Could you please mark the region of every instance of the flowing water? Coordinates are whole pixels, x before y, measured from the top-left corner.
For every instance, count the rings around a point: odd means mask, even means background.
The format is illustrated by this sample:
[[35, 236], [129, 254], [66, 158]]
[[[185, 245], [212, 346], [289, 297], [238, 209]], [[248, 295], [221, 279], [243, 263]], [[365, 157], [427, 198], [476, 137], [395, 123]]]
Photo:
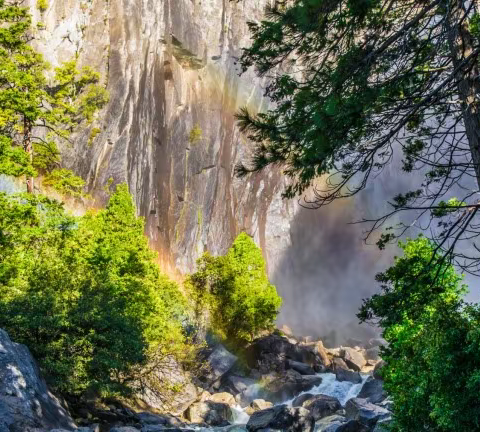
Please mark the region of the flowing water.
[[[348, 400], [357, 396], [368, 377], [368, 375], [362, 375], [362, 382], [357, 384], [346, 381], [341, 382], [336, 380], [335, 374], [331, 373], [322, 373], [317, 375], [322, 377], [322, 383], [309, 390], [300, 393], [291, 399], [280, 403], [291, 406], [295, 398], [302, 394], [323, 395], [331, 396], [337, 398], [343, 407]], [[238, 405], [232, 407], [233, 414], [234, 426], [210, 428], [201, 428], [197, 427], [191, 429], [193, 430], [206, 432], [211, 431], [235, 432], [245, 430], [242, 428], [237, 426], [245, 425], [249, 419], [249, 415]]]

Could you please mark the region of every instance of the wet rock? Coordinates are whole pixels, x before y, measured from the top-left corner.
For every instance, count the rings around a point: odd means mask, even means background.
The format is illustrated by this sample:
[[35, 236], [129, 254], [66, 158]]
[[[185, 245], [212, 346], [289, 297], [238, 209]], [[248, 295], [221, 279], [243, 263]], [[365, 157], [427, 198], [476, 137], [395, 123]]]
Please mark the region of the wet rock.
[[252, 432], [268, 429], [279, 430], [287, 432], [313, 432], [314, 428], [314, 420], [308, 410], [300, 407], [294, 407], [290, 408], [285, 405], [279, 405], [271, 408], [253, 413], [247, 424], [247, 431]]
[[333, 368], [337, 380], [341, 382], [348, 381], [356, 384], [361, 382], [362, 380], [361, 376], [359, 372], [355, 372], [350, 370], [344, 360], [338, 357], [334, 357], [332, 364]]
[[335, 429], [331, 430], [327, 430], [324, 432], [368, 432], [369, 429], [356, 420], [350, 420], [340, 425]]
[[299, 362], [292, 360], [287, 360], [287, 365], [289, 368], [294, 370], [298, 372], [303, 375], [313, 375], [315, 374], [315, 370], [311, 367], [305, 363]]
[[361, 390], [357, 396], [359, 398], [367, 399], [368, 402], [375, 404], [382, 402], [387, 396], [387, 395], [383, 388], [383, 381], [376, 379], [372, 377], [368, 377]]
[[253, 413], [259, 411], [267, 409], [273, 407], [273, 403], [266, 401], [262, 399], [254, 399], [250, 404], [245, 410], [246, 413], [251, 416]]
[[139, 420], [142, 424], [165, 425], [169, 424], [169, 419], [168, 417], [155, 414], [146, 412], [141, 412], [136, 414]]
[[45, 382], [41, 376], [37, 365], [30, 352], [26, 346], [12, 342], [5, 330], [0, 329], [0, 431], [3, 429], [9, 432], [23, 432], [33, 428], [43, 428], [47, 429], [56, 428], [72, 429], [76, 428], [72, 418], [56, 397], [49, 391]]
[[158, 425], [147, 425], [143, 427], [142, 426], [141, 432], [162, 432], [166, 431], [175, 432], [195, 432], [195, 430], [193, 429], [181, 427], [169, 427]]
[[315, 386], [320, 385], [322, 381], [322, 378], [316, 375], [302, 375], [297, 372], [292, 370], [289, 370], [280, 376], [265, 384], [258, 392], [259, 397], [274, 403], [282, 402], [292, 398], [302, 392], [308, 391]]
[[300, 407], [302, 406], [304, 402], [313, 397], [314, 397], [314, 395], [310, 393], [305, 393], [296, 397], [292, 402], [292, 406], [295, 407]]
[[365, 399], [357, 398], [351, 398], [347, 403], [345, 407], [346, 413], [346, 417], [352, 420], [355, 420], [368, 427], [374, 427], [378, 421], [383, 420], [390, 418], [391, 414], [388, 410], [379, 406], [373, 404], [369, 402]]
[[315, 423], [315, 432], [333, 432], [342, 424], [347, 422], [347, 419], [345, 417], [338, 415], [332, 415], [321, 419]]
[[205, 423], [211, 426], [227, 426], [233, 419], [233, 415], [229, 405], [223, 403], [219, 403], [208, 401], [204, 402], [197, 402], [188, 407], [185, 412], [185, 416], [191, 423]]
[[367, 363], [365, 358], [362, 353], [354, 349], [349, 347], [342, 348], [341, 354], [343, 359], [349, 368], [359, 372]]
[[234, 396], [229, 393], [225, 392], [220, 392], [222, 393], [216, 393], [210, 396], [209, 396], [208, 400], [212, 402], [219, 403], [228, 404], [226, 405], [232, 406], [236, 404], [236, 402]]
[[312, 415], [315, 421], [334, 414], [337, 410], [341, 409], [341, 403], [337, 398], [325, 395], [315, 395], [308, 399], [303, 402], [302, 407], [308, 409]]

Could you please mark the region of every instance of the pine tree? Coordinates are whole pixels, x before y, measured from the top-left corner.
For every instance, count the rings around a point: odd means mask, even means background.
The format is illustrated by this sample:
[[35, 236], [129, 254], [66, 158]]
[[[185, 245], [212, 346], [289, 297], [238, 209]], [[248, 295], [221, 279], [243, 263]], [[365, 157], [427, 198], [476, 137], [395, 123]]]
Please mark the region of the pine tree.
[[[54, 187], [59, 183], [55, 180], [61, 177], [62, 182], [61, 191], [78, 194], [85, 183], [70, 172], [63, 171], [55, 173], [52, 178], [48, 175], [60, 167], [60, 155], [55, 140], [66, 140], [75, 127], [84, 119], [91, 120], [94, 113], [108, 101], [108, 92], [98, 84], [100, 76], [87, 66], [80, 71], [76, 69], [76, 60], [70, 61], [55, 69], [55, 76], [52, 82], [47, 81], [46, 74], [49, 66], [42, 57], [31, 45], [31, 17], [27, 8], [12, 0], [0, 0], [0, 173], [19, 176], [27, 175], [27, 192], [34, 193], [33, 179], [39, 169]], [[21, 148], [26, 155], [22, 155]]]

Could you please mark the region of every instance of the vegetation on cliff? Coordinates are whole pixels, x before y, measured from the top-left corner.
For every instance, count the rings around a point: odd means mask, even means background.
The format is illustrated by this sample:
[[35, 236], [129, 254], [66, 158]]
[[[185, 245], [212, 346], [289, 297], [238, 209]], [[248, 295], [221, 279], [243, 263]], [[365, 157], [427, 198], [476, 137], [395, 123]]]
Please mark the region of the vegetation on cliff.
[[447, 432], [478, 430], [480, 423], [480, 412], [478, 408], [480, 401], [480, 309], [478, 305], [467, 304], [462, 300], [467, 288], [453, 266], [442, 257], [433, 243], [424, 237], [401, 244], [405, 255], [396, 259], [395, 264], [384, 273], [377, 276], [382, 292], [365, 301], [359, 314], [360, 320], [377, 322], [383, 329], [383, 335], [389, 344], [382, 349], [382, 358], [387, 362], [382, 371], [385, 387], [394, 400], [394, 420], [393, 431], [404, 432], [430, 431]]
[[105, 210], [87, 213], [84, 217], [73, 217], [66, 213], [61, 204], [44, 196], [27, 194], [15, 196], [0, 195], [0, 327], [6, 329], [15, 340], [29, 347], [56, 390], [72, 395], [81, 395], [91, 390], [101, 394], [128, 393], [137, 378], [136, 373], [152, 359], [160, 368], [162, 359], [182, 360], [189, 352], [182, 326], [185, 315], [185, 301], [176, 284], [162, 275], [155, 261], [155, 254], [149, 249], [142, 219], [136, 217], [135, 207], [126, 185], [118, 185]]
[[[92, 121], [94, 114], [108, 102], [108, 92], [100, 83], [100, 75], [88, 66], [78, 69], [76, 59], [66, 62], [55, 69], [53, 78], [46, 79], [50, 67], [32, 46], [31, 18], [28, 8], [16, 1], [0, 0], [0, 101], [0, 174], [19, 176], [26, 175], [28, 192], [34, 192], [33, 178], [39, 172], [45, 175], [48, 184], [62, 193], [77, 195], [82, 193], [84, 181], [73, 173], [61, 167], [60, 153], [57, 146], [57, 140], [67, 141], [74, 130], [83, 120]], [[43, 11], [47, 9], [47, 1], [38, 2], [38, 7]]]
[[[199, 319], [206, 318], [211, 329], [223, 338], [232, 342], [245, 342], [250, 341], [262, 331], [273, 329], [275, 321], [281, 305], [281, 299], [278, 295], [274, 286], [269, 282], [266, 270], [266, 266], [261, 249], [256, 246], [252, 238], [245, 233], [241, 233], [235, 240], [226, 255], [215, 257], [206, 252], [197, 262], [197, 271], [187, 279], [186, 284], [193, 296]], [[209, 312], [205, 318], [205, 311]]]

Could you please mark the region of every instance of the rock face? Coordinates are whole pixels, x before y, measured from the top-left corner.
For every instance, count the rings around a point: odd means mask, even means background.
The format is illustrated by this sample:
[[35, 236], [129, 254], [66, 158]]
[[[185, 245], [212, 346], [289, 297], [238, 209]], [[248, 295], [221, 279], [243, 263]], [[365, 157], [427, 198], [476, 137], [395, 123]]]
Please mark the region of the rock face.
[[38, 368], [27, 347], [23, 345], [12, 342], [5, 330], [0, 329], [0, 431], [17, 432], [26, 432], [33, 428], [63, 428], [68, 429], [76, 427], [68, 412], [50, 392], [41, 376]]
[[314, 428], [314, 420], [308, 410], [300, 407], [290, 408], [285, 405], [279, 405], [271, 408], [253, 413], [247, 424], [247, 430], [253, 432], [263, 430], [279, 430], [287, 432], [313, 432]]
[[222, 403], [218, 403], [210, 401], [200, 402], [192, 404], [185, 412], [185, 416], [191, 423], [206, 423], [212, 426], [223, 426], [228, 425], [231, 420], [232, 422], [232, 413], [229, 405]]
[[341, 405], [338, 399], [334, 397], [323, 395], [316, 395], [310, 398], [303, 402], [302, 407], [308, 409], [312, 415], [315, 421], [331, 415], [333, 414], [341, 408]]
[[373, 428], [378, 421], [383, 421], [388, 419], [391, 417], [391, 413], [386, 409], [368, 402], [366, 399], [356, 398], [352, 398], [347, 403], [345, 407], [347, 418], [358, 421], [360, 423], [365, 426]]
[[[278, 171], [272, 170], [244, 179], [234, 179], [234, 166], [249, 151], [245, 138], [235, 126], [235, 112], [244, 105], [254, 112], [266, 106], [261, 91], [266, 82], [251, 71], [239, 78], [238, 58], [249, 39], [247, 21], [260, 19], [269, 0], [228, 1], [222, 0], [49, 0], [47, 10], [42, 13], [36, 8], [36, 0], [27, 0], [33, 16], [33, 27], [42, 22], [45, 28], [35, 30], [36, 44], [53, 67], [79, 53], [79, 66], [88, 65], [101, 72], [110, 94], [110, 102], [93, 122], [72, 137], [73, 146], [63, 145], [63, 163], [74, 170], [85, 179], [97, 205], [104, 205], [107, 196], [103, 188], [111, 177], [115, 183], [127, 181], [134, 195], [140, 214], [146, 218], [146, 230], [153, 246], [158, 249], [164, 266], [184, 272], [191, 271], [198, 256], [206, 249], [215, 254], [225, 252], [239, 231], [247, 231], [264, 250], [271, 267], [290, 242], [289, 230], [296, 204], [280, 200], [283, 184]], [[88, 142], [94, 127], [102, 131]]]

